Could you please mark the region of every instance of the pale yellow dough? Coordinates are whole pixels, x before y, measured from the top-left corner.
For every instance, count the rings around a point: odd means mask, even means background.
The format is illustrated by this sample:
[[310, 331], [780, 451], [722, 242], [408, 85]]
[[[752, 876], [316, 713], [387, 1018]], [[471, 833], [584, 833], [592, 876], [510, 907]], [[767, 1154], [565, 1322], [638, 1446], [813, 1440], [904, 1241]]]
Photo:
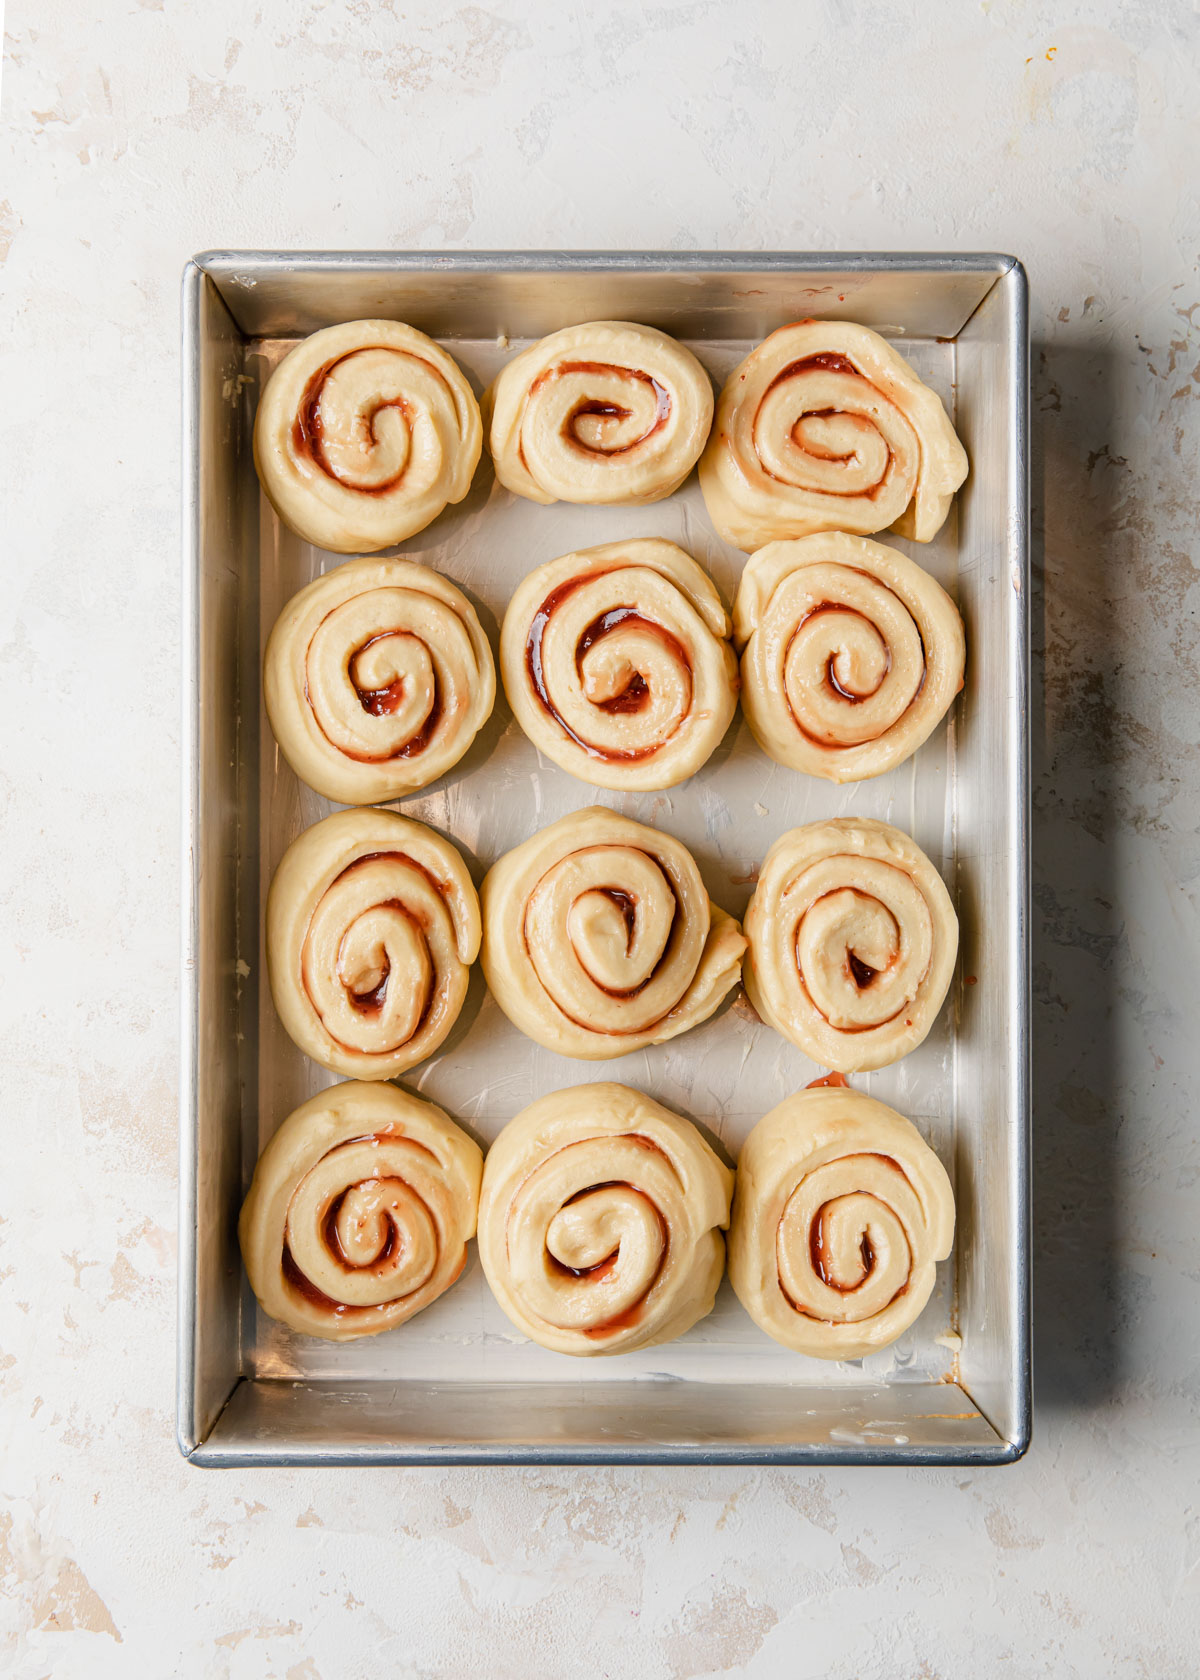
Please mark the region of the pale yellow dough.
[[362, 320], [325, 328], [299, 343], [272, 372], [259, 403], [254, 433], [254, 459], [262, 487], [283, 522], [304, 539], [333, 552], [375, 551], [410, 537], [467, 494], [482, 448], [482, 423], [478, 403], [461, 369], [437, 343], [409, 325], [391, 320]]
[[457, 764], [490, 714], [495, 699], [495, 672], [490, 648], [471, 603], [453, 583], [428, 568], [405, 559], [366, 558], [354, 559], [316, 579], [290, 600], [272, 630], [265, 654], [264, 695], [271, 726], [288, 762], [300, 778], [327, 798], [346, 804], [382, 803], [424, 787]]
[[819, 1088], [802, 1091], [785, 1100], [754, 1127], [739, 1154], [729, 1242], [729, 1274], [734, 1291], [754, 1321], [776, 1341], [805, 1355], [830, 1360], [855, 1360], [894, 1341], [920, 1316], [935, 1283], [935, 1264], [951, 1253], [955, 1218], [953, 1194], [945, 1169], [910, 1121], [878, 1101], [851, 1089]]
[[962, 686], [965, 655], [962, 621], [952, 600], [930, 575], [896, 549], [836, 531], [768, 545], [751, 556], [742, 574], [734, 609], [734, 635], [741, 650], [742, 708], [757, 742], [779, 763], [841, 784], [877, 775], [904, 761], [929, 737]]
[[842, 1072], [873, 1070], [895, 1062], [924, 1041], [944, 1001], [957, 956], [958, 922], [950, 897], [936, 869], [908, 834], [872, 819], [838, 818], [797, 828], [782, 835], [769, 849], [744, 921], [748, 944], [743, 977], [748, 996], [761, 1017], [822, 1066]]
[[437, 1107], [387, 1084], [341, 1083], [305, 1102], [285, 1120], [260, 1155], [239, 1222], [240, 1245], [251, 1284], [264, 1312], [301, 1333], [343, 1342], [396, 1328], [431, 1303], [456, 1281], [465, 1263], [467, 1242], [474, 1235], [483, 1161], [481, 1149]]
[[718, 402], [714, 426], [698, 472], [712, 523], [726, 540], [748, 551], [778, 540], [834, 529], [866, 535], [888, 528], [922, 543], [931, 540], [944, 523], [954, 494], [968, 474], [967, 457], [940, 400], [887, 341], [866, 327], [844, 322], [807, 320], [780, 328], [755, 349], [729, 376]]
[[591, 807], [562, 818], [501, 858], [486, 875], [481, 892], [484, 920], [483, 967], [492, 996], [517, 1027], [546, 1048], [580, 1059], [608, 1059], [672, 1038], [707, 1019], [738, 981], [745, 941], [738, 923], [710, 902], [694, 859], [679, 841], [600, 807]]
[[668, 497], [687, 478], [707, 439], [713, 415], [712, 389], [703, 367], [685, 347], [659, 330], [626, 322], [598, 321], [563, 329], [528, 347], [502, 370], [484, 401], [490, 414], [489, 444], [499, 482], [518, 495], [545, 505], [560, 500], [575, 503], [642, 504]]
[[518, 1329], [545, 1348], [578, 1356], [613, 1355], [673, 1340], [711, 1311], [723, 1266], [733, 1176], [692, 1124], [626, 1085], [598, 1083], [556, 1092], [536, 1102], [510, 1121], [488, 1151], [479, 1211], [479, 1253], [486, 1277], [501, 1308]]
[[535, 568], [519, 585], [506, 612], [500, 643], [501, 671], [506, 693], [519, 724], [536, 746], [561, 767], [592, 785], [631, 791], [666, 788], [685, 780], [704, 764], [723, 736], [736, 710], [737, 664], [728, 640], [731, 624], [712, 580], [682, 548], [661, 539], [638, 539], [572, 553]]
[[280, 1019], [297, 1046], [327, 1069], [367, 1080], [390, 1079], [434, 1053], [459, 1015], [480, 941], [480, 913], [476, 892], [461, 856], [447, 840], [425, 826], [386, 810], [362, 809], [336, 813], [303, 832], [288, 849], [274, 874], [267, 900], [266, 945], [271, 992]]

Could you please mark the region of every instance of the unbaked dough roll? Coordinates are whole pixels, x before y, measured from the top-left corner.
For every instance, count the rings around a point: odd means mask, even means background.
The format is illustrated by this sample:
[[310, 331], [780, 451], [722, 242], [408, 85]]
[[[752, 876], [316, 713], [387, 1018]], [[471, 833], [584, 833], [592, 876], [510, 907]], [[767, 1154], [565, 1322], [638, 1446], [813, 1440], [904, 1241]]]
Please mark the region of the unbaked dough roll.
[[264, 672], [265, 701], [272, 728], [288, 762], [302, 780], [328, 798], [348, 805], [384, 802], [427, 786], [459, 761], [490, 714], [495, 698], [495, 672], [489, 644], [470, 602], [452, 582], [423, 566], [403, 559], [361, 558], [335, 568], [299, 591], [281, 612], [267, 644]]
[[594, 785], [626, 791], [672, 787], [698, 770], [719, 743], [736, 710], [737, 664], [728, 642], [730, 622], [713, 582], [689, 555], [668, 540], [642, 539], [588, 549], [548, 562], [526, 576], [511, 599], [501, 635], [501, 670], [507, 696], [520, 726], [540, 750], [569, 772]]
[[661, 331], [627, 322], [597, 321], [557, 331], [522, 352], [500, 372], [490, 392], [489, 444], [500, 483], [520, 496], [546, 505], [552, 502], [642, 504], [668, 497], [687, 477], [703, 448], [713, 417], [713, 396], [707, 374], [692, 353]]
[[715, 425], [700, 464], [700, 483], [713, 524], [727, 540], [748, 551], [777, 540], [837, 529], [865, 535], [888, 528], [923, 543], [932, 539], [945, 521], [954, 494], [967, 476], [968, 460], [939, 398], [885, 340], [868, 328], [844, 322], [807, 320], [780, 328], [759, 345], [731, 374], [718, 401]]
[[254, 433], [254, 459], [262, 487], [283, 522], [304, 539], [334, 552], [375, 551], [410, 537], [467, 494], [483, 445], [479, 406], [461, 369], [439, 345], [418, 330], [394, 320], [364, 320], [333, 326], [314, 333], [290, 351], [269, 378], [259, 404]]
[[454, 1283], [464, 1267], [467, 1241], [474, 1235], [483, 1160], [479, 1147], [437, 1107], [387, 1084], [338, 1083], [302, 1105], [286, 1119], [261, 1153], [238, 1226], [247, 1276], [264, 1311], [295, 1330], [329, 1340], [344, 1341], [393, 1329], [427, 1306]]
[[954, 603], [937, 582], [917, 564], [891, 547], [838, 532], [770, 544], [751, 556], [743, 572], [734, 608], [735, 639], [741, 648], [742, 708], [758, 744], [777, 762], [840, 783], [876, 776], [907, 759], [929, 737], [962, 686], [965, 652], [962, 623]]
[[558, 820], [501, 858], [487, 874], [481, 891], [484, 921], [483, 967], [491, 993], [512, 1022], [546, 1048], [580, 1059], [608, 1059], [672, 1038], [707, 1019], [738, 980], [745, 941], [738, 923], [710, 902], [694, 859], [679, 841], [600, 807], [591, 807]]
[[769, 849], [744, 921], [748, 947], [743, 978], [748, 996], [761, 1017], [822, 1066], [845, 1072], [877, 1069], [896, 1061], [924, 1041], [943, 1003], [956, 960], [959, 926], [949, 894], [934, 866], [909, 836], [885, 823], [868, 819], [838, 818], [794, 829], [781, 836]]
[[478, 898], [461, 856], [447, 840], [423, 825], [386, 810], [366, 809], [336, 813], [303, 832], [289, 847], [274, 874], [267, 901], [266, 940], [269, 975], [275, 1007], [290, 1036], [305, 1053], [330, 1070], [370, 1080], [391, 1079], [433, 1053], [445, 1038], [461, 1010], [481, 934]]
[[616, 1083], [598, 1083], [555, 1092], [529, 1106], [506, 1126], [488, 1151], [479, 1211], [479, 1251], [486, 1277], [502, 1310], [529, 1338], [554, 1351], [585, 1356], [617, 1354], [675, 1339], [711, 1310], [723, 1269], [733, 1176], [693, 1125], [635, 1090]]
[[946, 1170], [909, 1120], [877, 1101], [850, 1089], [825, 1088], [804, 1090], [783, 1101], [753, 1128], [739, 1154], [729, 1242], [729, 1274], [735, 1293], [759, 1327], [781, 1344], [815, 1358], [853, 1360], [891, 1343], [915, 1321], [927, 1303], [935, 1281], [935, 1263], [949, 1256], [956, 1212]]

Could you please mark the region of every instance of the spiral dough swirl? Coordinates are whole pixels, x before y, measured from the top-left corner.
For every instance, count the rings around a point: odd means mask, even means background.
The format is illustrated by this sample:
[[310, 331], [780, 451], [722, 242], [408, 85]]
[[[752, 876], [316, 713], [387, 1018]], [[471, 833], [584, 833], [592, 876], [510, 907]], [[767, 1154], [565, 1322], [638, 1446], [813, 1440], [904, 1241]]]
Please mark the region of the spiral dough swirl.
[[643, 539], [576, 552], [538, 567], [521, 582], [506, 613], [501, 638], [501, 668], [506, 694], [520, 725], [537, 747], [564, 769], [594, 785], [629, 791], [672, 787], [698, 770], [722, 739], [736, 709], [737, 665], [728, 643], [729, 621], [712, 581], [685, 552], [666, 540]]
[[837, 782], [855, 781], [882, 773], [908, 758], [929, 736], [962, 686], [965, 653], [962, 623], [954, 604], [932, 577], [898, 551], [862, 538], [830, 533], [770, 544], [753, 555], [744, 569], [734, 609], [735, 640], [742, 649], [742, 707], [756, 740], [776, 762]]
[[740, 1300], [759, 1327], [781, 1344], [814, 1357], [836, 1360], [857, 1359], [894, 1341], [921, 1314], [935, 1283], [935, 1263], [950, 1255], [955, 1217], [953, 1193], [944, 1167], [909, 1120], [879, 1102], [851, 1089], [804, 1090], [785, 1100], [753, 1128], [739, 1155], [729, 1243], [729, 1278]]
[[924, 1040], [944, 1001], [957, 955], [958, 923], [947, 889], [927, 857], [910, 837], [883, 822], [841, 817], [788, 831], [768, 850], [746, 917], [745, 930], [749, 945], [743, 976], [747, 993], [761, 1017], [821, 1065], [844, 1072], [876, 1069], [896, 1061]]
[[488, 1152], [480, 1203], [479, 1250], [485, 1274], [497, 1301], [511, 1321], [532, 1340], [561, 1353], [589, 1356], [626, 1352], [675, 1339], [711, 1310], [726, 1258], [722, 1230], [727, 1226], [733, 1177], [693, 1125], [635, 1090], [615, 1083], [598, 1083], [553, 1093], [530, 1106], [508, 1123]]
[[338, 1083], [301, 1106], [286, 1119], [261, 1154], [239, 1221], [240, 1244], [250, 1282], [264, 1311], [297, 1331], [330, 1340], [348, 1340], [395, 1328], [426, 1307], [454, 1283], [465, 1264], [467, 1242], [474, 1233], [483, 1162], [480, 1148], [439, 1109], [388, 1084]]
[[425, 567], [405, 560], [362, 558], [340, 566], [303, 588], [285, 607], [271, 633], [265, 656], [264, 689], [267, 711], [274, 733], [296, 775], [326, 797], [349, 805], [387, 801], [426, 786], [459, 761], [490, 714], [495, 698], [495, 676], [490, 647], [469, 600], [450, 581]]
[[500, 859], [484, 880], [482, 891], [484, 925], [483, 966], [493, 997], [516, 1026], [546, 1048], [583, 1059], [607, 1059], [672, 1038], [709, 1017], [738, 979], [745, 942], [738, 923], [710, 902], [693, 857], [680, 842], [598, 806], [561, 818]]
[[386, 810], [368, 809], [336, 813], [306, 831], [289, 847], [274, 876], [268, 897], [266, 924], [268, 965], [274, 1005], [287, 1031], [301, 1050], [330, 1070], [370, 1080], [392, 1078], [430, 1055], [442, 1043], [459, 1014], [480, 940], [479, 902], [465, 865], [454, 846], [428, 828]]
[[525, 350], [502, 370], [484, 404], [491, 409], [489, 444], [500, 484], [522, 497], [544, 504], [555, 502], [642, 504], [668, 497], [686, 478], [703, 448], [712, 421], [713, 397], [707, 374], [691, 352], [660, 331], [631, 323], [600, 321], [560, 330]]
[[467, 494], [482, 449], [482, 424], [478, 404], [462, 371], [444, 350], [418, 330], [397, 321], [363, 320], [322, 329], [297, 345], [274, 370], [260, 400], [254, 432], [254, 459], [262, 487], [282, 520], [301, 537], [333, 552], [376, 551], [411, 536]]
[[755, 349], [731, 374], [718, 401], [715, 425], [700, 465], [700, 484], [715, 528], [729, 541], [749, 551], [778, 540], [832, 530], [868, 535], [889, 527], [902, 536], [926, 543], [943, 525], [954, 494], [967, 475], [967, 458], [939, 398], [883, 338], [859, 324], [808, 320], [780, 328]]

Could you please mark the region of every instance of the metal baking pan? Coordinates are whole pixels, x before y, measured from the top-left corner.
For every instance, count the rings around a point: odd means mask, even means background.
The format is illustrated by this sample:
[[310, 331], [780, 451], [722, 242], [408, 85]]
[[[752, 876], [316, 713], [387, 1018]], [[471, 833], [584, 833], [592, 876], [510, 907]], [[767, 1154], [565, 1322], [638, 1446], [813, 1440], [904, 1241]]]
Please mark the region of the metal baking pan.
[[[1004, 255], [346, 254], [208, 252], [187, 265], [184, 280], [184, 944], [178, 1430], [181, 1449], [195, 1463], [1004, 1463], [1022, 1455], [1030, 1432], [1029, 1199], [1027, 292], [1021, 265]], [[369, 316], [400, 317], [442, 340], [481, 389], [520, 342], [592, 317], [646, 321], [688, 342], [717, 379], [776, 325], [807, 315], [859, 320], [891, 336], [948, 403], [973, 470], [939, 539], [914, 553], [957, 596], [968, 631], [968, 681], [948, 721], [907, 765], [871, 782], [841, 788], [777, 768], [758, 751], [740, 719], [704, 771], [666, 794], [604, 795], [540, 760], [502, 704], [462, 765], [402, 808], [453, 837], [477, 872], [535, 828], [596, 799], [674, 832], [695, 851], [714, 899], [741, 914], [768, 843], [791, 825], [845, 812], [884, 817], [909, 830], [944, 870], [964, 931], [958, 975], [938, 1027], [917, 1053], [855, 1083], [915, 1118], [953, 1173], [958, 1205], [957, 1242], [925, 1314], [895, 1346], [853, 1364], [827, 1365], [787, 1352], [758, 1331], [724, 1284], [714, 1312], [678, 1342], [615, 1359], [568, 1360], [521, 1340], [490, 1297], [474, 1253], [459, 1284], [399, 1333], [342, 1345], [301, 1338], [261, 1315], [242, 1273], [234, 1221], [260, 1145], [297, 1103], [330, 1080], [285, 1038], [262, 978], [261, 916], [266, 884], [288, 841], [331, 807], [298, 783], [276, 750], [260, 705], [260, 650], [279, 607], [302, 584], [337, 561], [284, 530], [260, 494], [251, 462], [251, 428], [262, 380], [292, 339], [334, 322]], [[544, 1052], [512, 1028], [476, 978], [460, 1024], [440, 1053], [404, 1081], [457, 1116], [483, 1143], [540, 1093], [601, 1076], [629, 1082], [693, 1118], [733, 1157], [751, 1124], [819, 1071], [736, 1001], [690, 1035], [598, 1068]], [[536, 507], [496, 487], [486, 455], [468, 498], [403, 547], [464, 586], [493, 637], [513, 585], [533, 565], [571, 549], [638, 535], [668, 535], [698, 556], [730, 600], [744, 557], [715, 537], [694, 482], [652, 508]]]

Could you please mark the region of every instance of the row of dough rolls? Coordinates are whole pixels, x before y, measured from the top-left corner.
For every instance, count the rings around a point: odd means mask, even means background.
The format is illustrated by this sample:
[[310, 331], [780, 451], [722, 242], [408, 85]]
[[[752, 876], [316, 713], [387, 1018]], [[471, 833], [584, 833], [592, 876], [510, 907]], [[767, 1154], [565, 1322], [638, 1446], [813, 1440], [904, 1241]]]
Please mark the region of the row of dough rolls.
[[870, 819], [838, 818], [785, 832], [768, 852], [742, 926], [710, 900], [695, 859], [675, 838], [599, 806], [572, 813], [543, 829], [492, 865], [477, 895], [465, 862], [451, 842], [419, 822], [377, 808], [338, 812], [303, 832], [286, 851], [269, 889], [266, 920], [268, 975], [278, 1016], [296, 1045], [328, 1070], [367, 1080], [395, 1078], [441, 1047], [459, 1016], [477, 955], [495, 1002], [523, 1033], [549, 1050], [582, 1060], [607, 1060], [674, 1038], [711, 1017], [741, 979], [759, 1016], [821, 1065], [843, 1072], [880, 1068], [902, 1058], [925, 1039], [944, 1002], [957, 957], [958, 923], [949, 893], [933, 865], [909, 835]]
[[315, 332], [289, 352], [267, 381], [256, 416], [253, 453], [263, 488], [283, 521], [305, 539], [335, 552], [375, 551], [406, 539], [467, 495], [480, 456], [485, 425], [497, 479], [514, 494], [539, 503], [644, 504], [672, 495], [699, 460], [700, 484], [713, 524], [725, 539], [744, 549], [832, 529], [867, 535], [889, 528], [922, 543], [936, 535], [967, 472], [967, 458], [938, 397], [881, 335], [855, 323], [800, 321], [772, 332], [728, 377], [715, 409], [707, 373], [689, 349], [657, 329], [629, 322], [595, 321], [564, 328], [526, 348], [502, 369], [480, 407], [462, 370], [436, 342], [405, 323], [377, 319], [345, 323]]
[[[840, 783], [878, 775], [909, 758], [942, 719], [962, 684], [965, 652], [961, 620], [952, 601], [930, 575], [900, 552], [866, 539], [833, 533], [771, 544], [750, 558], [740, 581], [731, 622], [712, 580], [684, 550], [661, 539], [636, 539], [572, 553], [536, 567], [517, 586], [505, 614], [500, 643], [501, 676], [516, 722], [540, 751], [584, 783], [629, 792], [670, 788], [699, 771], [721, 742], [740, 703], [761, 748], [781, 764]], [[404, 559], [361, 557], [338, 567], [303, 588], [281, 612], [265, 648], [264, 689], [268, 718], [289, 764], [314, 790], [345, 804], [367, 804], [402, 797], [430, 784], [459, 763], [492, 711], [497, 684], [490, 647], [471, 602], [453, 583], [428, 568]]]
[[798, 1092], [760, 1121], [742, 1147], [735, 1176], [692, 1123], [628, 1086], [606, 1083], [575, 1087], [540, 1098], [506, 1125], [486, 1154], [438, 1107], [389, 1085], [351, 1082], [323, 1091], [288, 1117], [261, 1153], [238, 1227], [248, 1276], [264, 1311], [300, 1332], [340, 1342], [396, 1328], [443, 1294], [460, 1276], [475, 1231], [483, 1270], [496, 1300], [517, 1330], [549, 1350], [580, 1356], [611, 1355], [674, 1340], [711, 1311], [727, 1259], [734, 1292], [754, 1321], [780, 1344], [822, 1359], [853, 1359], [896, 1340], [922, 1312], [953, 1237], [954, 1205], [947, 1173], [910, 1121], [860, 1092], [827, 1086]]

